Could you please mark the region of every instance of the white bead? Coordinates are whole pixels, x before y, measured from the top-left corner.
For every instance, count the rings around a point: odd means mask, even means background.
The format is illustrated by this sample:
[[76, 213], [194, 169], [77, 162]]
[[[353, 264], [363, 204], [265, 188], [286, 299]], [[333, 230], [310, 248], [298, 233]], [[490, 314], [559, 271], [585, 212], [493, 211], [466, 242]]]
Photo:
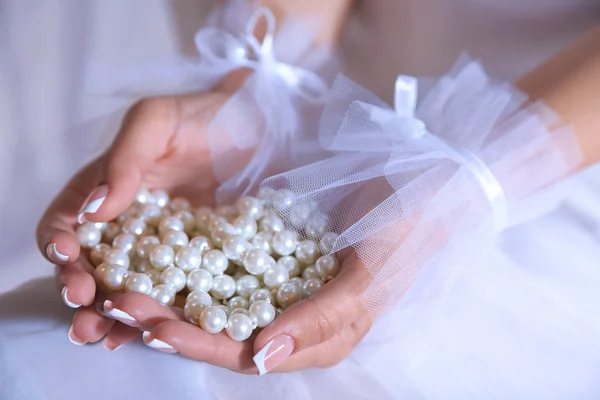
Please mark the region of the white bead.
[[334, 277], [338, 274], [340, 266], [339, 262], [336, 256], [332, 255], [321, 256], [316, 262], [315, 267], [318, 277], [328, 280]]
[[179, 210], [179, 211], [174, 212], [173, 217], [180, 219], [183, 222], [184, 228], [183, 228], [186, 233], [191, 233], [195, 228], [195, 218], [193, 214], [188, 210]]
[[150, 253], [150, 261], [156, 269], [162, 270], [168, 267], [172, 264], [174, 260], [174, 251], [172, 247], [167, 245], [162, 244], [154, 247]]
[[139, 218], [145, 221], [145, 223], [154, 226], [158, 225], [162, 217], [161, 208], [156, 204], [145, 204], [138, 213]]
[[249, 274], [255, 275], [259, 275], [264, 273], [268, 269], [271, 264], [272, 257], [268, 253], [263, 250], [257, 249], [252, 249], [247, 251], [244, 257], [244, 267]]
[[213, 278], [213, 285], [210, 294], [215, 298], [221, 300], [227, 299], [231, 297], [235, 294], [236, 289], [236, 285], [234, 279], [227, 275], [218, 275]]
[[205, 269], [209, 271], [213, 275], [218, 275], [224, 273], [227, 268], [229, 263], [227, 258], [221, 251], [217, 250], [210, 250], [204, 254], [201, 266]]
[[319, 240], [324, 234], [327, 227], [328, 222], [326, 216], [321, 213], [315, 213], [306, 221], [305, 230], [306, 236], [314, 240]]
[[141, 273], [145, 273], [151, 269], [155, 269], [154, 268], [148, 259], [138, 259], [136, 263], [135, 264], [134, 270], [137, 272]]
[[252, 246], [255, 248], [265, 250], [268, 254], [272, 254], [271, 243], [273, 238], [273, 234], [269, 232], [259, 232], [252, 240]]
[[259, 288], [260, 284], [259, 279], [252, 275], [244, 275], [237, 279], [236, 284], [236, 293], [241, 296], [247, 297], [251, 296], [254, 291]]
[[291, 256], [285, 256], [278, 259], [277, 264], [287, 269], [290, 278], [298, 277], [301, 273], [301, 266], [299, 262], [295, 257]]
[[195, 211], [195, 217], [196, 225], [199, 230], [203, 232], [208, 233], [211, 220], [215, 215], [212, 210], [208, 207], [201, 207]]
[[188, 236], [184, 232], [180, 231], [167, 231], [162, 238], [162, 244], [171, 246], [177, 252], [180, 248], [188, 246], [189, 241]]
[[152, 281], [146, 274], [140, 273], [135, 273], [130, 275], [127, 280], [125, 286], [125, 292], [135, 292], [142, 293], [148, 295], [152, 292], [153, 285]]
[[191, 291], [186, 298], [186, 303], [194, 301], [199, 303], [205, 306], [206, 307], [213, 305], [212, 299], [213, 300], [209, 294], [203, 291]]
[[209, 271], [199, 268], [201, 269], [196, 269], [190, 272], [187, 277], [187, 286], [188, 290], [193, 291], [197, 291], [208, 292], [212, 289], [213, 283], [213, 277]]
[[176, 292], [183, 290], [186, 286], [187, 277], [184, 271], [179, 268], [175, 267], [169, 267], [162, 272], [160, 279], [162, 284], [169, 286]]
[[226, 324], [227, 320], [227, 316], [224, 310], [217, 306], [210, 306], [205, 309], [200, 315], [199, 322], [201, 327], [205, 332], [213, 334], [217, 334], [223, 330]]
[[284, 210], [292, 205], [294, 198], [294, 194], [291, 190], [287, 189], [281, 189], [276, 192], [273, 196], [272, 204], [274, 209], [280, 211]]
[[302, 290], [298, 286], [293, 283], [286, 283], [279, 287], [276, 298], [277, 298], [277, 302], [281, 307], [285, 309], [294, 304], [302, 299]]
[[299, 262], [305, 265], [311, 265], [315, 263], [317, 259], [321, 256], [318, 246], [314, 241], [310, 240], [306, 240], [299, 243], [294, 254]]
[[260, 220], [267, 218], [279, 218], [278, 212], [271, 208], [265, 207], [263, 211], [263, 218]]
[[102, 233], [106, 230], [107, 224], [106, 222], [96, 222], [92, 223], [95, 227], [99, 229]]
[[130, 264], [130, 260], [128, 256], [125, 252], [120, 249], [112, 249], [107, 251], [104, 255], [104, 263], [111, 264], [121, 265], [127, 269]]
[[124, 289], [127, 276], [128, 276], [128, 272], [127, 268], [119, 265], [114, 264], [110, 265], [104, 270], [102, 278], [102, 282], [107, 289], [113, 291], [119, 291]]
[[259, 328], [263, 328], [269, 325], [275, 320], [276, 316], [276, 312], [275, 308], [269, 301], [261, 300], [257, 300], [250, 306], [249, 310], [251, 319], [256, 323]]
[[261, 218], [263, 213], [263, 206], [261, 201], [256, 198], [252, 197], [242, 197], [236, 201], [236, 205], [237, 211], [240, 215], [244, 215], [249, 217], [253, 219], [253, 220], [257, 220]]
[[157, 201], [156, 200], [146, 188], [141, 188], [136, 195], [135, 200], [137, 203], [142, 204], [153, 204]]
[[123, 224], [127, 218], [135, 216], [137, 213], [137, 207], [133, 206], [132, 206], [116, 218], [116, 222], [119, 224]]
[[201, 313], [211, 304], [206, 305], [201, 302], [196, 300], [186, 302], [184, 309], [184, 316], [187, 321], [195, 325], [199, 325], [199, 320]]
[[338, 237], [339, 236], [335, 233], [331, 232], [324, 234], [320, 241], [320, 245], [321, 253], [324, 255], [328, 255], [332, 253], [334, 245]]
[[212, 244], [208, 238], [204, 236], [196, 236], [189, 241], [188, 246], [189, 247], [194, 248], [200, 252], [201, 254], [205, 254], [204, 253], [212, 248]]
[[113, 248], [120, 249], [126, 253], [130, 256], [135, 255], [136, 238], [134, 235], [126, 233], [121, 233], [114, 238], [112, 245]]
[[151, 192], [151, 194], [155, 200], [157, 205], [160, 207], [166, 207], [170, 200], [169, 196], [167, 192], [163, 190], [155, 190]]
[[94, 266], [96, 266], [100, 265], [103, 261], [104, 256], [106, 252], [110, 250], [111, 248], [108, 244], [100, 243], [93, 247], [90, 252], [90, 260]]
[[243, 215], [238, 217], [233, 221], [233, 225], [239, 235], [243, 236], [246, 240], [250, 240], [257, 234], [258, 228], [256, 221], [251, 216]]
[[156, 300], [161, 304], [167, 306], [171, 306], [175, 303], [176, 293], [171, 286], [163, 285], [164, 284], [159, 284], [152, 289], [150, 296]]
[[305, 280], [299, 277], [293, 277], [295, 278], [291, 278], [288, 283], [291, 284], [293, 284], [297, 286], [298, 290], [300, 290], [301, 293], [302, 291], [303, 285]]
[[139, 258], [145, 259], [149, 258], [151, 250], [156, 246], [160, 244], [159, 238], [154, 236], [143, 236], [138, 240], [137, 245], [137, 254]]
[[211, 230], [211, 238], [213, 243], [218, 247], [222, 247], [224, 240], [228, 237], [237, 233], [236, 228], [232, 225], [223, 220], [219, 219], [212, 225]]
[[264, 272], [263, 279], [265, 285], [269, 288], [278, 288], [283, 284], [289, 281], [289, 276], [287, 268], [282, 266], [276, 265], [271, 267]]
[[175, 212], [183, 210], [187, 210], [191, 209], [191, 205], [189, 201], [188, 200], [184, 198], [179, 197], [171, 200], [169, 205], [171, 210]]
[[153, 268], [148, 270], [144, 273], [151, 279], [153, 285], [158, 285], [160, 282], [160, 277], [163, 271]]
[[302, 278], [305, 280], [316, 278], [319, 278], [319, 275], [315, 267], [314, 266], [310, 266], [305, 268], [302, 274]]
[[250, 337], [254, 329], [255, 325], [249, 316], [239, 313], [229, 316], [229, 318], [226, 327], [226, 331], [229, 337], [234, 340], [240, 342], [245, 340]]
[[239, 235], [230, 235], [223, 243], [223, 252], [227, 258], [231, 260], [236, 261], [242, 260], [244, 255], [251, 247], [249, 242], [243, 237]]
[[272, 298], [271, 293], [268, 289], [262, 288], [254, 291], [250, 297], [250, 303], [252, 304], [258, 301], [267, 301], [272, 304]]
[[117, 235], [121, 232], [121, 228], [120, 227], [117, 223], [113, 222], [108, 222], [110, 223], [107, 223], [106, 227], [103, 233], [104, 237], [104, 241], [108, 243], [112, 243], [112, 242]]
[[146, 228], [145, 224], [143, 220], [139, 218], [134, 218], [130, 217], [124, 222], [123, 227], [123, 232], [131, 234], [135, 236], [141, 236]]
[[275, 233], [273, 238], [272, 245], [273, 250], [278, 254], [282, 256], [287, 256], [293, 254], [296, 248], [298, 241], [298, 237], [297, 232], [286, 230], [279, 232]]
[[102, 232], [92, 223], [87, 222], [77, 227], [77, 235], [79, 243], [83, 248], [91, 248], [95, 246], [101, 242], [102, 236]]
[[297, 229], [303, 229], [306, 223], [310, 216], [312, 211], [309, 205], [305, 204], [301, 204], [294, 206], [290, 209], [289, 220], [293, 226]]
[[93, 277], [96, 283], [103, 286], [103, 277], [106, 270], [106, 269], [111, 265], [106, 263], [102, 263], [94, 269], [93, 273]]
[[259, 230], [267, 232], [281, 232], [284, 228], [284, 223], [282, 219], [275, 215], [266, 215], [260, 220], [259, 225]]
[[221, 304], [216, 306], [220, 308], [224, 311], [227, 318], [231, 315], [231, 310], [226, 306]]
[[248, 310], [247, 309], [239, 308], [234, 308], [232, 309], [231, 310], [230, 315], [234, 315], [240, 313], [245, 315], [250, 316], [250, 314]]
[[316, 278], [312, 278], [307, 280], [306, 280], [303, 285], [303, 295], [304, 297], [308, 297], [318, 290], [322, 287], [322, 282], [320, 279]]
[[238, 213], [236, 207], [231, 205], [223, 205], [225, 206], [218, 207], [215, 211], [215, 215], [222, 218], [227, 221], [230, 221], [237, 217]]
[[237, 308], [248, 309], [249, 305], [249, 300], [244, 297], [240, 296], [236, 296], [228, 300], [227, 304], [229, 308], [233, 310]]
[[194, 248], [188, 247], [181, 247], [177, 252], [175, 258], [175, 265], [184, 271], [187, 272], [191, 271], [201, 267], [202, 257], [199, 251]]
[[184, 226], [183, 222], [179, 219], [175, 217], [169, 216], [170, 217], [165, 217], [161, 219], [158, 226], [160, 235], [163, 236], [170, 231], [183, 231]]

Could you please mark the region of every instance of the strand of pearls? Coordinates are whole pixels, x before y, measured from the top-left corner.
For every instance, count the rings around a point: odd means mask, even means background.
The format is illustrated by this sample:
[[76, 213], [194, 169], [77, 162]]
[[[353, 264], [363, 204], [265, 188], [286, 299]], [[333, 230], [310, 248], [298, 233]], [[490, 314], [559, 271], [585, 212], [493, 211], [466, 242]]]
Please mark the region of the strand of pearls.
[[[200, 327], [207, 332], [215, 334], [225, 330], [233, 340], [242, 341], [248, 339], [255, 329], [267, 327], [287, 308], [313, 294], [338, 273], [340, 266], [336, 255], [328, 255], [337, 235], [325, 232], [326, 218], [314, 216], [306, 223], [291, 230], [287, 229], [278, 211], [284, 209], [289, 201], [289, 192], [283, 190], [273, 195], [272, 206], [255, 197], [242, 197], [233, 205], [222, 206], [215, 209], [204, 207], [193, 209], [188, 200], [181, 198], [171, 199], [167, 192], [160, 190], [150, 191], [141, 189], [131, 207], [113, 221], [106, 223], [83, 223], [76, 229], [80, 245], [89, 251], [89, 260], [95, 266], [94, 277], [100, 288], [108, 292], [137, 292], [149, 295], [165, 306], [171, 306], [185, 297], [184, 315], [187, 321]], [[291, 215], [305, 221], [308, 215], [306, 210], [298, 209]], [[300, 240], [303, 236], [311, 239]]]

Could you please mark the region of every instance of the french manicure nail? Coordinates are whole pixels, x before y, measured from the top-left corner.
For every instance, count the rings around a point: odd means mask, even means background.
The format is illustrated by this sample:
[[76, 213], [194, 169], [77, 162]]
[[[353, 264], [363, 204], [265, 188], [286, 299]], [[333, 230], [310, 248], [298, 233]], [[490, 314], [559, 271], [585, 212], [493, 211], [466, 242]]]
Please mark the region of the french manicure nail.
[[55, 262], [61, 262], [63, 263], [68, 262], [69, 258], [67, 255], [62, 254], [58, 251], [56, 247], [56, 243], [52, 243], [48, 245], [46, 249], [46, 253], [49, 258], [50, 259]]
[[69, 340], [72, 344], [80, 346], [85, 344], [88, 343], [84, 341], [77, 337], [73, 331], [73, 326], [71, 326], [68, 332], [68, 338]]
[[160, 351], [167, 353], [178, 353], [173, 347], [166, 343], [162, 341], [152, 337], [151, 332], [145, 331], [142, 336], [144, 342], [147, 346]]
[[123, 345], [108, 337], [103, 340], [103, 347], [108, 351], [112, 352], [117, 350], [122, 347], [122, 346]]
[[269, 342], [255, 355], [253, 359], [259, 371], [259, 375], [264, 375], [275, 368], [286, 360], [292, 353], [295, 347], [295, 343], [293, 337], [282, 335], [274, 338]]
[[65, 285], [62, 289], [61, 294], [63, 301], [68, 307], [75, 309], [81, 307], [81, 304], [76, 304], [69, 300], [68, 295], [68, 289]]
[[140, 323], [133, 317], [129, 314], [125, 312], [114, 307], [114, 303], [110, 300], [106, 300], [103, 305], [104, 309], [104, 315], [119, 321], [131, 327], [137, 328], [140, 327]]
[[81, 225], [81, 223], [85, 222], [85, 214], [93, 214], [98, 211], [101, 206], [106, 198], [108, 194], [108, 185], [101, 185], [93, 190], [84, 203], [80, 210], [78, 214], [78, 221]]

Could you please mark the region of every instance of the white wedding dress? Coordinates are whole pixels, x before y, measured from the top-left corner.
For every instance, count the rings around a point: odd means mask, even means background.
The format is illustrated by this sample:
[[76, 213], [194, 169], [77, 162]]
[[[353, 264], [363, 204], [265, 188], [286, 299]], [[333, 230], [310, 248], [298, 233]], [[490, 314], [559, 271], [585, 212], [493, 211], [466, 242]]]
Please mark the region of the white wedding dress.
[[[483, 399], [588, 399], [600, 397], [600, 320], [599, 305], [600, 269], [594, 264], [600, 255], [600, 184], [594, 169], [579, 174], [523, 204], [515, 218], [523, 223], [509, 229], [487, 247], [446, 255], [443, 262], [425, 272], [395, 311], [378, 322], [352, 355], [335, 368], [261, 377], [242, 376], [228, 371], [148, 349], [138, 342], [110, 354], [99, 345], [74, 347], [65, 336], [73, 313], [63, 305], [53, 286], [52, 268], [39, 257], [31, 236], [40, 213], [71, 173], [88, 159], [100, 140], [100, 132], [84, 130], [80, 125], [124, 106], [115, 100], [92, 97], [85, 93], [86, 66], [93, 62], [124, 64], [144, 58], [192, 51], [192, 38], [212, 2], [207, 1], [113, 0], [40, 0], [36, 1], [0, 0], [0, 177], [0, 369], [0, 399], [124, 399], [133, 398], [224, 399], [277, 398], [300, 399]], [[555, 53], [600, 20], [600, 3], [590, 0], [363, 0], [350, 20], [343, 41], [344, 72], [386, 99], [391, 98], [394, 78], [399, 73], [433, 76], [445, 73], [463, 50], [480, 59], [493, 77], [512, 80]]]

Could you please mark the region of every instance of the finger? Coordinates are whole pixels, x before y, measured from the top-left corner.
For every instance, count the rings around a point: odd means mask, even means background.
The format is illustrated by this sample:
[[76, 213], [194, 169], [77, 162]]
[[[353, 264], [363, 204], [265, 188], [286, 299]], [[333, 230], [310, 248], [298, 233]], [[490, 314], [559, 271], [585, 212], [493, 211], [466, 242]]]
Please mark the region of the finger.
[[90, 306], [94, 301], [96, 289], [96, 285], [92, 275], [93, 268], [82, 255], [75, 262], [59, 268], [58, 273], [58, 280], [62, 287], [61, 292], [62, 298], [66, 305], [72, 308], [78, 308], [82, 306]]
[[251, 340], [240, 342], [234, 341], [223, 332], [216, 334], [210, 334], [187, 322], [170, 320], [158, 324], [150, 331], [144, 333], [143, 338], [146, 345], [157, 350], [165, 352], [177, 352], [188, 358], [208, 363], [242, 373], [256, 373], [256, 368], [252, 361], [253, 344]]
[[366, 285], [369, 281], [370, 275], [356, 256], [352, 256], [344, 262], [338, 276], [332, 280], [322, 289], [309, 298], [293, 305], [269, 326], [264, 329], [257, 337], [254, 345], [255, 355], [254, 360], [259, 370], [261, 375], [273, 369], [285, 361], [291, 354], [325, 342], [335, 336], [348, 324], [355, 322], [366, 313], [360, 299]]
[[114, 351], [118, 349], [124, 345], [132, 342], [140, 338], [140, 332], [137, 328], [133, 328], [118, 322], [115, 323], [107, 334], [103, 341], [103, 346], [106, 350], [110, 351]]
[[94, 343], [102, 339], [107, 333], [116, 321], [102, 316], [96, 312], [95, 308], [89, 307], [77, 311], [74, 317], [73, 322], [69, 330], [68, 335], [69, 340], [74, 344], [81, 345], [88, 343]]
[[147, 330], [164, 321], [169, 320], [180, 320], [180, 316], [173, 308], [164, 306], [151, 297], [140, 293], [131, 292], [123, 294], [116, 298], [114, 302], [108, 301], [104, 302], [104, 313], [109, 317], [119, 321], [128, 326]]

